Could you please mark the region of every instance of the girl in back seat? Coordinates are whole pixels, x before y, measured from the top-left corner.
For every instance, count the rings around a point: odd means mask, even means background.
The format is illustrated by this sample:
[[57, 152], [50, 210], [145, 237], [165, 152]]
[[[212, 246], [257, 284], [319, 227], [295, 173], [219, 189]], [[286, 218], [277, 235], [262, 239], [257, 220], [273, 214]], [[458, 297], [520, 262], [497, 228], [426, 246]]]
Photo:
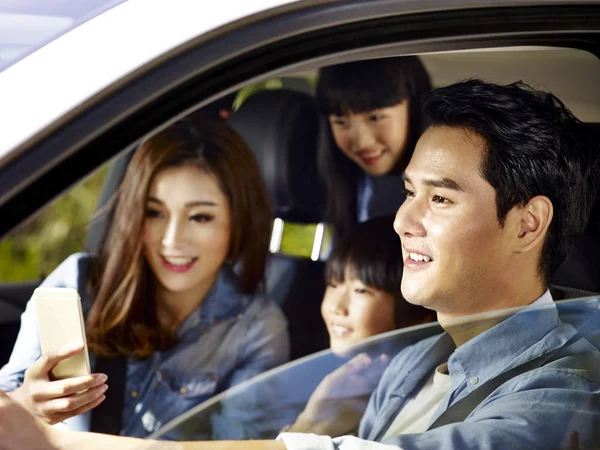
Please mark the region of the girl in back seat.
[[82, 297], [88, 343], [97, 371], [108, 365], [122, 367], [122, 381], [111, 375], [113, 396], [118, 396], [117, 385], [125, 386], [122, 406], [105, 410], [106, 375], [100, 372], [86, 377], [55, 381], [49, 373], [58, 362], [81, 351], [81, 347], [66, 348], [58, 354], [41, 354], [34, 302], [30, 301], [22, 318], [21, 329], [9, 363], [0, 370], [0, 388], [47, 424], [64, 422], [69, 429], [103, 431], [108, 417], [121, 417], [115, 431], [126, 436], [144, 437], [172, 419], [217, 393], [288, 360], [289, 344], [286, 321], [280, 309], [260, 293], [272, 224], [268, 196], [253, 154], [241, 137], [221, 121], [184, 119], [156, 134], [141, 144], [131, 161], [116, 196], [114, 212], [98, 256], [80, 253], [69, 257], [43, 282], [43, 286], [62, 286], [76, 288]]
[[358, 61], [322, 68], [319, 73], [316, 97], [319, 108], [328, 123], [327, 132], [323, 135], [318, 157], [321, 176], [326, 192], [326, 221], [334, 225], [334, 236], [343, 236], [357, 223], [378, 216], [395, 213], [405, 198], [402, 174], [412, 155], [416, 142], [426, 127], [421, 111], [421, 98], [431, 90], [430, 78], [420, 59], [415, 56], [389, 58]]

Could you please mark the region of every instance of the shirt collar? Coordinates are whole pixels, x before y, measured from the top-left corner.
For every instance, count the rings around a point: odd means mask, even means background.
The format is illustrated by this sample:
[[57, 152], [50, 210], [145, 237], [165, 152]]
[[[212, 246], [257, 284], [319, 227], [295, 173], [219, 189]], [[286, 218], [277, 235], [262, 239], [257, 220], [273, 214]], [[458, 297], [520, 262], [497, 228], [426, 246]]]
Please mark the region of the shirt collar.
[[236, 316], [241, 313], [249, 300], [247, 296], [243, 295], [240, 290], [238, 278], [230, 265], [224, 265], [219, 272], [216, 280], [203, 301], [182, 323], [177, 330], [177, 335], [179, 339], [183, 338], [193, 330], [199, 330], [218, 321]]
[[559, 324], [558, 313], [550, 293], [547, 289], [544, 294], [534, 302], [518, 311], [508, 318], [463, 344], [453, 352], [448, 361], [449, 372], [452, 376], [461, 378], [461, 380], [453, 380], [453, 384], [460, 383], [465, 379], [470, 380], [468, 390], [472, 390], [502, 372], [534, 358], [548, 350], [548, 343], [543, 339]]

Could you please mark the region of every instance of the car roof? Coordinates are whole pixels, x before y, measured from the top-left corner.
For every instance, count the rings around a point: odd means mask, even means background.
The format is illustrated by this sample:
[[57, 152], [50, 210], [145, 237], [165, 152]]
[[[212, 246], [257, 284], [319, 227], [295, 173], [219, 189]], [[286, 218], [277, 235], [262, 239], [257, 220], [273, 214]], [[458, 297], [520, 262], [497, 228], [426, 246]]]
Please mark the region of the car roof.
[[293, 0], [255, 0], [251, 2], [236, 2], [234, 8], [231, 1], [214, 2], [208, 9], [205, 3], [187, 0], [129, 0], [109, 9], [52, 41], [0, 73], [0, 123], [9, 124], [0, 135], [0, 161], [13, 149], [43, 128], [134, 71], [194, 38], [224, 25], [266, 10], [293, 2]]

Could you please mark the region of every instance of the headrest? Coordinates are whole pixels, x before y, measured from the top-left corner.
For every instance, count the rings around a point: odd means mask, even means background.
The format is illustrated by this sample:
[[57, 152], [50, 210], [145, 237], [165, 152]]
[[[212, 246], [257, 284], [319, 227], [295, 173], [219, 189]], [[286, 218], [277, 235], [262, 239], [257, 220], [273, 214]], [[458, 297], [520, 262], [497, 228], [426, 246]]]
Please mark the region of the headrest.
[[263, 177], [270, 193], [275, 215], [286, 221], [310, 223], [320, 222], [321, 216], [321, 197], [317, 167], [318, 111], [314, 99], [308, 94], [286, 90], [264, 90], [250, 96], [232, 116], [229, 123], [246, 141], [252, 149], [261, 167]]
[[[550, 283], [555, 299], [578, 297], [596, 294], [600, 294], [600, 197], [598, 197], [593, 208], [588, 225], [585, 232], [577, 238], [567, 258], [553, 276]], [[582, 138], [586, 143], [595, 147], [594, 151], [600, 151], [600, 124], [594, 123], [585, 123]]]

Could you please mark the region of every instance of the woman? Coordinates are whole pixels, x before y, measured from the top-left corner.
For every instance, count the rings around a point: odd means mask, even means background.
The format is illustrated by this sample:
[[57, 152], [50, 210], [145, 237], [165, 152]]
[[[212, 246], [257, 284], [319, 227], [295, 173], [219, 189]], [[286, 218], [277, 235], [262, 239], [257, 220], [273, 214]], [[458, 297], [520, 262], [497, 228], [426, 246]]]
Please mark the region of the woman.
[[319, 168], [326, 193], [326, 219], [333, 224], [336, 237], [347, 233], [353, 225], [373, 217], [395, 213], [404, 199], [404, 183], [401, 176], [411, 157], [416, 143], [426, 125], [420, 109], [421, 97], [432, 89], [429, 75], [418, 57], [410, 56], [358, 61], [322, 68], [319, 73], [316, 97], [321, 112], [327, 124], [319, 150]]
[[[286, 321], [278, 307], [260, 294], [272, 222], [268, 198], [256, 161], [244, 141], [222, 121], [184, 119], [146, 140], [134, 155], [117, 195], [113, 218], [104, 238], [99, 257], [79, 253], [68, 258], [44, 281], [43, 285], [75, 287], [81, 294], [85, 316], [88, 345], [94, 359], [126, 358], [125, 389], [120, 435], [144, 437], [165, 423], [218, 392], [288, 360], [289, 346]], [[22, 318], [22, 326], [9, 363], [0, 372], [0, 389], [10, 392], [11, 397], [47, 423], [65, 422], [71, 430], [90, 430], [90, 411], [104, 400], [107, 387], [105, 374], [52, 382], [49, 372], [58, 361], [79, 352], [82, 348], [66, 348], [58, 355], [41, 355], [33, 302], [30, 301]]]

